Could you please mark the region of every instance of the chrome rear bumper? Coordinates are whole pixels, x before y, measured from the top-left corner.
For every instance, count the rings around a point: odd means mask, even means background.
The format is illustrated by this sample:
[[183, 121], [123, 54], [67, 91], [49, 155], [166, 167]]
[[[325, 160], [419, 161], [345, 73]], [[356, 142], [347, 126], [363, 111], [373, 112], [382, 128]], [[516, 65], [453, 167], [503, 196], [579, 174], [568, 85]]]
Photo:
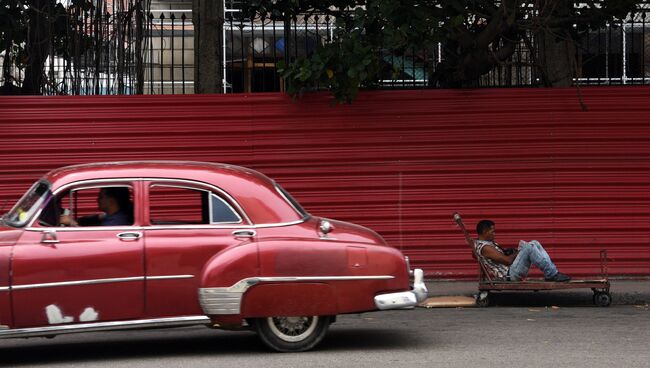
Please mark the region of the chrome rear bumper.
[[376, 307], [381, 310], [397, 309], [413, 307], [425, 300], [428, 295], [428, 291], [423, 279], [423, 271], [420, 269], [414, 269], [414, 282], [413, 289], [409, 291], [393, 293], [377, 295], [374, 299]]

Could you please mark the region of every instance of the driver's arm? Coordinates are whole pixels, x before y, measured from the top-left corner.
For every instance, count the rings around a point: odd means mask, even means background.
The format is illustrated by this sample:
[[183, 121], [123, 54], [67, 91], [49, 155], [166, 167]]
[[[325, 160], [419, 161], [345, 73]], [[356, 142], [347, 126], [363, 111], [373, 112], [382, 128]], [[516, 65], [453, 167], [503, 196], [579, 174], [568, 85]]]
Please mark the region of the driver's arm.
[[59, 219], [59, 224], [65, 226], [79, 226], [79, 224], [75, 221], [73, 217], [69, 215], [61, 215]]

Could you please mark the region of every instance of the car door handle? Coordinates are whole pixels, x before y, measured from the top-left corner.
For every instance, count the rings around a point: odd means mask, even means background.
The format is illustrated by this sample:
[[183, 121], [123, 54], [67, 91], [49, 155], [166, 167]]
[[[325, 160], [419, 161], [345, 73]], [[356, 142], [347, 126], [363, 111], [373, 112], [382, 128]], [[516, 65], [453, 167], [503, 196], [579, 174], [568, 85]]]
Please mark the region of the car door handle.
[[122, 233], [117, 234], [118, 238], [123, 241], [135, 241], [142, 237], [142, 233], [138, 232], [124, 232]]
[[253, 230], [237, 230], [232, 232], [232, 235], [236, 237], [254, 237], [256, 234], [257, 233]]

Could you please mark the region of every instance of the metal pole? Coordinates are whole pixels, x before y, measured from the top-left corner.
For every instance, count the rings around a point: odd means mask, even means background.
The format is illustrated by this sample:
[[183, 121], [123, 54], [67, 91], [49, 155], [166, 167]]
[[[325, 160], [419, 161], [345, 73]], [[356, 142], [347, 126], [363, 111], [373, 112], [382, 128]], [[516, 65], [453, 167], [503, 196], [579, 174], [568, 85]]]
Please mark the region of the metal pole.
[[[222, 84], [222, 90], [225, 95], [227, 92], [227, 37], [226, 33], [227, 31], [225, 26], [222, 26], [222, 67], [223, 71]], [[223, 5], [224, 23], [225, 25], [225, 15], [227, 14], [226, 3], [227, 2], [223, 1]], [[230, 17], [231, 27], [232, 25], [232, 17]], [[232, 28], [231, 31], [232, 34]]]
[[174, 62], [174, 51], [175, 25], [175, 14], [171, 13], [170, 17], [171, 23], [171, 38], [170, 42], [171, 58], [170, 77], [171, 81], [172, 93], [173, 95], [175, 92], [175, 86], [174, 71], [175, 67]]
[[149, 33], [148, 31], [149, 37], [149, 84], [150, 94], [154, 94], [153, 86], [154, 82], [154, 76], [153, 71], [154, 73], [153, 67], [154, 69], [153, 62], [154, 53], [153, 46], [153, 21], [154, 15], [150, 11], [149, 16], [149, 27], [148, 25]]
[[181, 16], [182, 25], [182, 29], [181, 31], [182, 35], [181, 42], [182, 42], [181, 47], [181, 59], [182, 87], [182, 94], [185, 94], [185, 86], [186, 82], [185, 77], [185, 29], [186, 16], [184, 12]]
[[625, 85], [627, 80], [627, 75], [626, 71], [627, 65], [627, 54], [626, 35], [626, 31], [625, 29], [626, 25], [624, 20], [621, 20], [622, 25], [621, 29], [622, 35], [622, 75], [621, 80], [623, 85]]
[[142, 9], [142, 0], [137, 0], [136, 7], [136, 40], [135, 44], [136, 72], [136, 94], [144, 94], [144, 76], [143, 57], [142, 40], [144, 36], [143, 27], [143, 19], [144, 15]]
[[160, 57], [159, 61], [160, 77], [160, 94], [164, 94], [164, 83], [163, 76], [164, 72], [163, 65], [163, 60], [164, 54], [163, 56], [164, 48], [163, 50], [164, 37], [163, 39], [164, 31], [164, 20], [165, 18], [164, 13], [161, 13], [160, 18], [159, 16], [160, 22], [160, 54], [159, 52]]

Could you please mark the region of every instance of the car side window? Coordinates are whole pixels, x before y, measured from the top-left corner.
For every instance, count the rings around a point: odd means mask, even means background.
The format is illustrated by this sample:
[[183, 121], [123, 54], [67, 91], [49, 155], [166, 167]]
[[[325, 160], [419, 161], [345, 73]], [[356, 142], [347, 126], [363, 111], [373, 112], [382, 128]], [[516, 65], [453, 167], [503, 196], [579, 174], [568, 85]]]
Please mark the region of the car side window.
[[240, 217], [228, 203], [222, 198], [218, 196], [213, 193], [210, 194], [211, 219], [211, 223], [238, 223], [242, 221]]
[[149, 217], [151, 225], [185, 225], [237, 223], [241, 222], [241, 217], [226, 200], [208, 190], [189, 187], [164, 184], [154, 184], [149, 187]]
[[133, 189], [128, 185], [105, 185], [103, 186], [81, 187], [68, 190], [58, 194], [49, 201], [40, 215], [38, 223], [42, 226], [129, 226], [134, 224]]

